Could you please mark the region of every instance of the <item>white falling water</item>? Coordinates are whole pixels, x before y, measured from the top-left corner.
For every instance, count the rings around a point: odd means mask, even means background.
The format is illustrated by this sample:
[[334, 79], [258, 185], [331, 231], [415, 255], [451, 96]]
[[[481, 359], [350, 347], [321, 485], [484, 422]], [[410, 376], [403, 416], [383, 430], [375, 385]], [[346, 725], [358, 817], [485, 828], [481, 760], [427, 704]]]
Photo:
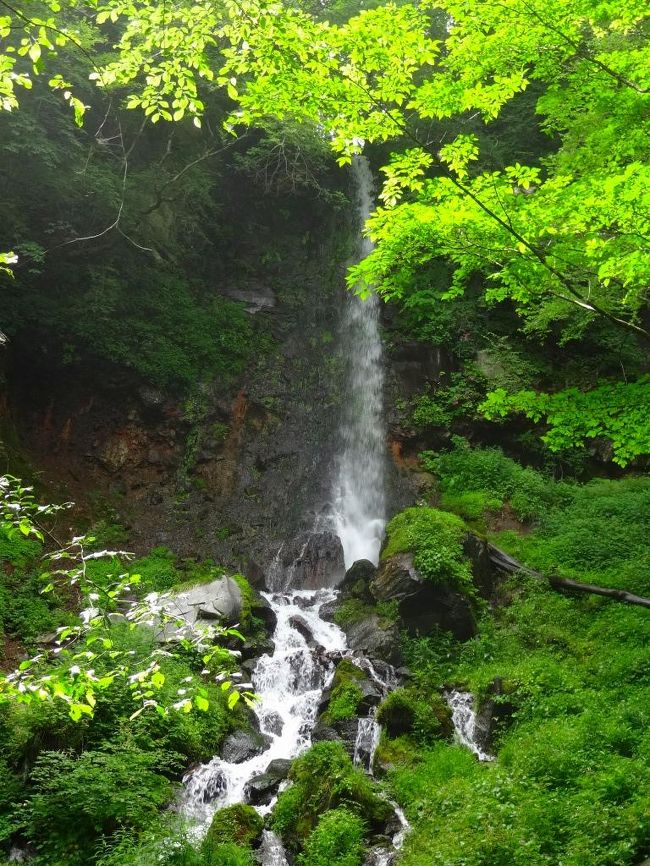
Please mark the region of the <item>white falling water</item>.
[[445, 693], [445, 698], [452, 712], [452, 722], [457, 737], [460, 743], [472, 751], [480, 761], [491, 761], [495, 758], [482, 750], [477, 741], [477, 726], [476, 714], [474, 710], [474, 699], [471, 693], [462, 692], [455, 689]]
[[[336, 598], [336, 590], [291, 590], [293, 572], [283, 564], [280, 549], [267, 577], [273, 592], [265, 595], [277, 617], [273, 654], [260, 657], [252, 675], [253, 687], [259, 699], [255, 707], [261, 733], [269, 738], [269, 746], [262, 754], [240, 763], [230, 763], [218, 757], [187, 774], [181, 808], [199, 836], [206, 831], [214, 813], [220, 808], [246, 800], [246, 787], [250, 780], [263, 772], [272, 760], [293, 758], [309, 747], [321, 695], [332, 679], [335, 665], [327, 657], [347, 655], [345, 635], [336, 625], [320, 618], [320, 607]], [[343, 447], [334, 490], [334, 525], [343, 546], [346, 567], [361, 558], [377, 564], [386, 521], [384, 496], [385, 440], [382, 412], [383, 372], [378, 299], [374, 294], [364, 301], [352, 294], [348, 299], [343, 330], [349, 368], [346, 418], [342, 426]], [[381, 730], [373, 716], [359, 720], [354, 762], [370, 770]], [[366, 160], [358, 157], [352, 166], [359, 194], [359, 215], [362, 226], [373, 208], [372, 177]], [[288, 866], [282, 843], [272, 832], [264, 831], [259, 855], [263, 866]], [[355, 657], [355, 662], [365, 669], [384, 694], [396, 684], [394, 670], [387, 664], [384, 671], [368, 659]], [[389, 866], [409, 827], [401, 810], [393, 804], [402, 826], [393, 839], [394, 850], [372, 849], [375, 866]], [[313, 644], [292, 623], [293, 616], [299, 618], [312, 634]], [[369, 240], [363, 240], [360, 252], [361, 259], [373, 249]]]
[[379, 743], [381, 729], [373, 714], [365, 718], [359, 718], [358, 723], [357, 734], [355, 743], [353, 760], [355, 765], [362, 766], [371, 776], [373, 772], [373, 762], [375, 753]]
[[272, 655], [264, 655], [258, 661], [252, 676], [254, 689], [259, 698], [255, 708], [261, 732], [270, 738], [269, 747], [261, 754], [241, 763], [230, 763], [218, 757], [187, 775], [183, 801], [183, 811], [200, 832], [206, 829], [215, 811], [225, 806], [245, 801], [246, 784], [255, 776], [261, 774], [273, 759], [291, 759], [308, 748], [322, 691], [332, 677], [334, 665], [323, 659], [323, 653], [315, 654], [304, 637], [291, 623], [292, 617], [299, 617], [309, 628], [316, 644], [324, 648], [325, 652], [342, 652], [345, 647], [345, 635], [337, 626], [320, 618], [319, 612], [322, 605], [336, 597], [332, 590], [302, 590], [288, 593], [265, 594], [278, 619], [274, 635], [275, 650]]
[[259, 851], [259, 858], [263, 866], [289, 866], [285, 851], [281, 841], [272, 831], [264, 830], [262, 836], [262, 842]]
[[[334, 528], [342, 542], [346, 569], [359, 559], [367, 559], [377, 565], [386, 522], [384, 486], [385, 464], [385, 437], [383, 419], [383, 357], [379, 323], [379, 300], [374, 293], [364, 300], [355, 294], [348, 297], [343, 324], [343, 343], [348, 365], [348, 376], [345, 412], [342, 428], [343, 447], [334, 492]], [[359, 217], [362, 227], [374, 208], [372, 177], [368, 163], [362, 156], [353, 160], [352, 168], [358, 191]], [[360, 260], [374, 249], [371, 240], [363, 238], [360, 251]]]

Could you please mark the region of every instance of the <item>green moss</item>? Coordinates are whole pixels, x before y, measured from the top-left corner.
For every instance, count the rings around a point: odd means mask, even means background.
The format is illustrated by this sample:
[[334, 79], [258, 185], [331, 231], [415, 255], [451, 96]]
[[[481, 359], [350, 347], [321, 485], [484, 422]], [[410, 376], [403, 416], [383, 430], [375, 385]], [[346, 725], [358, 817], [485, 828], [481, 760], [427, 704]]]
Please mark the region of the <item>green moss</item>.
[[373, 607], [358, 598], [349, 598], [342, 602], [337, 608], [334, 614], [334, 620], [339, 626], [343, 627], [359, 622], [373, 612]]
[[31, 539], [18, 534], [9, 534], [4, 528], [0, 527], [0, 566], [5, 563], [9, 563], [13, 568], [23, 568], [39, 555], [42, 548], [40, 543]]
[[68, 622], [71, 616], [59, 610], [65, 601], [55, 593], [45, 595], [41, 592], [46, 582], [39, 577], [45, 566], [40, 559], [42, 544], [20, 535], [9, 534], [0, 528], [0, 633], [14, 638], [18, 637], [24, 644], [31, 645], [42, 635], [51, 631], [64, 620]]
[[395, 690], [387, 695], [378, 707], [376, 717], [378, 722], [385, 730], [388, 736], [393, 738], [412, 731], [415, 720], [416, 706], [416, 697], [404, 688]]
[[234, 843], [245, 846], [250, 846], [262, 833], [264, 826], [264, 820], [253, 807], [239, 803], [224, 808], [216, 812], [206, 836], [206, 841], [210, 847], [227, 843]]
[[250, 629], [252, 624], [252, 611], [255, 598], [255, 592], [248, 581], [243, 575], [237, 573], [231, 576], [240, 588], [242, 600], [242, 607], [240, 617], [240, 623], [243, 629]]
[[414, 563], [419, 572], [434, 583], [446, 583], [469, 594], [473, 592], [472, 576], [469, 564], [463, 553], [462, 543], [467, 531], [463, 521], [455, 515], [432, 508], [417, 507], [406, 509], [394, 517], [387, 526], [387, 541], [382, 554], [382, 559], [404, 552], [412, 552], [414, 559]]
[[323, 717], [324, 721], [328, 723], [354, 718], [363, 695], [359, 687], [353, 682], [346, 682], [341, 684], [333, 691], [328, 708]]
[[323, 715], [323, 721], [327, 724], [352, 718], [356, 715], [359, 704], [364, 695], [357, 683], [367, 678], [365, 672], [356, 666], [348, 659], [344, 659], [338, 663], [332, 682], [332, 692], [327, 710]]

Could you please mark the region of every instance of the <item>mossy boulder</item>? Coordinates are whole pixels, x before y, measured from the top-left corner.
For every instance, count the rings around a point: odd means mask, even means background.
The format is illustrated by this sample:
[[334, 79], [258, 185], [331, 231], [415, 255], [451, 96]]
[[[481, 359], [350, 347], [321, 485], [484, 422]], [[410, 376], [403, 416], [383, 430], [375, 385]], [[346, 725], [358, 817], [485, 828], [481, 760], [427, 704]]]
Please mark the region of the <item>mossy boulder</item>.
[[[414, 567], [420, 576], [433, 584], [450, 586], [467, 595], [474, 594], [473, 580], [469, 560], [464, 556], [463, 544], [467, 531], [464, 522], [455, 515], [428, 507], [412, 507], [404, 510], [395, 516], [387, 526], [387, 541], [381, 556], [382, 561], [390, 560], [395, 554], [408, 553], [412, 554]], [[377, 584], [378, 576], [373, 585]]]
[[327, 709], [324, 715], [324, 720], [328, 724], [339, 720], [352, 718], [361, 713], [367, 712], [370, 707], [378, 703], [381, 698], [381, 693], [365, 671], [358, 667], [350, 659], [343, 659], [338, 663], [332, 682]]
[[369, 593], [369, 585], [376, 573], [377, 568], [373, 563], [364, 559], [355, 561], [352, 566], [348, 569], [338, 588], [339, 592], [341, 598], [348, 598], [352, 597], [360, 599], [371, 600]]
[[388, 694], [377, 708], [377, 721], [381, 724], [388, 738], [397, 738], [406, 734], [413, 734], [419, 742], [425, 743], [438, 738], [446, 738], [452, 734], [451, 712], [443, 697], [436, 692], [424, 698], [412, 689], [406, 688], [398, 688]]
[[466, 528], [458, 516], [430, 508], [409, 508], [396, 515], [387, 527], [387, 540], [378, 571], [370, 586], [373, 597], [380, 603], [396, 602], [401, 625], [412, 635], [427, 634], [437, 627], [452, 632], [457, 639], [466, 640], [476, 634], [474, 606], [476, 595], [471, 561], [465, 554]]
[[242, 846], [256, 846], [259, 842], [264, 826], [264, 820], [252, 806], [239, 803], [223, 808], [215, 814], [205, 839], [212, 845], [219, 845], [229, 843], [235, 843]]
[[327, 741], [318, 743], [295, 761], [289, 775], [293, 784], [281, 793], [273, 814], [272, 827], [282, 838], [290, 851], [299, 851], [316, 826], [322, 813], [343, 806], [364, 819], [369, 832], [382, 833], [393, 818], [393, 808], [376, 793], [373, 783], [359, 768], [355, 767], [341, 743]]

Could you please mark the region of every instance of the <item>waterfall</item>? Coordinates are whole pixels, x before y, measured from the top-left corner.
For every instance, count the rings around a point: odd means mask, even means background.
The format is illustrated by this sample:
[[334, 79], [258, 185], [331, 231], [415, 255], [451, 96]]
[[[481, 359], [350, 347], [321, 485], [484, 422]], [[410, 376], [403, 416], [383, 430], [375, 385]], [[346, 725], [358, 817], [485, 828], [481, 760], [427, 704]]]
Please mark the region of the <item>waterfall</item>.
[[[338, 626], [321, 618], [321, 608], [336, 598], [326, 566], [309, 575], [311, 589], [300, 588], [305, 579], [305, 563], [319, 565], [318, 556], [310, 558], [311, 545], [320, 546], [333, 531], [330, 524], [328, 533], [320, 527], [281, 546], [266, 575], [269, 592], [264, 594], [277, 618], [273, 639], [274, 651], [259, 658], [252, 673], [252, 686], [258, 698], [254, 708], [260, 733], [267, 745], [263, 752], [238, 763], [217, 757], [187, 773], [180, 807], [197, 837], [204, 834], [216, 810], [248, 799], [251, 781], [262, 774], [273, 760], [294, 758], [309, 747], [323, 690], [332, 682], [335, 658], [353, 657], [385, 694], [398, 683], [394, 669], [388, 664], [356, 656], [346, 649], [346, 636]], [[344, 347], [348, 363], [346, 411], [341, 430], [342, 447], [334, 489], [333, 525], [343, 547], [346, 568], [360, 558], [377, 563], [386, 521], [384, 496], [385, 438], [383, 423], [383, 373], [378, 300], [375, 294], [364, 300], [351, 294], [347, 301], [342, 324]], [[381, 731], [373, 713], [359, 720], [353, 761], [370, 773]], [[357, 158], [352, 165], [358, 191], [361, 227], [373, 208], [371, 172], [365, 159]], [[260, 853], [262, 866], [288, 866], [282, 843], [272, 832], [264, 831]], [[402, 811], [393, 803], [401, 828], [395, 835], [392, 849], [374, 849], [376, 866], [388, 866], [402, 842], [408, 825]], [[363, 239], [360, 251], [361, 259], [372, 250], [371, 242]], [[261, 812], [270, 811], [271, 805], [256, 808]]]
[[[334, 520], [336, 531], [342, 543], [346, 569], [359, 559], [367, 559], [377, 564], [385, 526], [384, 476], [385, 472], [385, 436], [383, 420], [383, 357], [380, 333], [378, 297], [373, 293], [364, 300], [354, 293], [347, 298], [342, 331], [343, 346], [348, 366], [344, 413], [341, 432], [342, 448], [334, 490]], [[362, 156], [353, 160], [352, 169], [357, 187], [359, 219], [362, 227], [374, 208], [372, 177], [368, 163]], [[362, 238], [359, 259], [368, 255], [374, 249], [371, 240]]]
[[477, 721], [474, 709], [474, 700], [472, 694], [455, 690], [445, 693], [445, 698], [452, 712], [452, 722], [458, 741], [472, 751], [480, 761], [491, 761], [495, 758], [482, 750], [477, 739]]

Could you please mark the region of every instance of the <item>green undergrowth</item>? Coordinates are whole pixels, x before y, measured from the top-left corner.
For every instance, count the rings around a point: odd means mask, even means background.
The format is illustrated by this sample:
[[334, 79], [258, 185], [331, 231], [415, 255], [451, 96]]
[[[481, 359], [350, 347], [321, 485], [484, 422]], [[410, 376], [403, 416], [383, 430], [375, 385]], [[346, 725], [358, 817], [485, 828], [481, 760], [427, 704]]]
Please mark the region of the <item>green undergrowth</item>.
[[[158, 824], [162, 809], [170, 803], [180, 776], [188, 764], [209, 760], [217, 751], [226, 734], [245, 721], [226, 707], [227, 696], [217, 684], [202, 683], [209, 702], [209, 712], [172, 713], [162, 716], [150, 710], [129, 721], [134, 703], [128, 685], [115, 683], [109, 691], [98, 695], [94, 717], [73, 723], [64, 704], [34, 703], [3, 708], [0, 718], [0, 743], [5, 764], [0, 770], [0, 803], [5, 789], [12, 793], [0, 825], [0, 844], [16, 833], [30, 842], [37, 850], [36, 866], [83, 866], [94, 863], [99, 849], [119, 832], [135, 838]], [[200, 671], [180, 655], [161, 657], [161, 671], [165, 679], [158, 699], [170, 705], [195, 682], [201, 681]], [[128, 649], [134, 660], [149, 658], [153, 637], [147, 629], [130, 630], [120, 625], [109, 630], [116, 649]], [[98, 662], [97, 675], [107, 674], [106, 663]]]
[[[97, 654], [92, 674], [99, 679], [112, 677], [113, 654], [127, 653], [134, 672], [146, 668], [154, 656], [160, 665], [156, 700], [170, 711], [159, 715], [151, 706], [133, 718], [134, 702], [129, 682], [118, 677], [95, 695], [94, 714], [73, 722], [64, 701], [2, 704], [0, 714], [0, 863], [13, 843], [26, 844], [35, 852], [34, 866], [111, 866], [115, 864], [187, 866], [253, 866], [252, 850], [239, 839], [221, 839], [196, 851], [177, 826], [171, 829], [165, 815], [187, 766], [212, 759], [228, 733], [250, 724], [244, 705], [228, 709], [228, 691], [204, 676], [202, 657], [180, 645], [160, 647], [154, 630], [145, 626], [134, 628], [120, 620], [106, 624], [103, 636], [110, 641], [111, 652]], [[63, 598], [57, 591], [42, 596], [42, 545], [3, 537], [0, 548], [3, 558], [0, 574], [0, 616], [6, 637], [17, 634], [25, 647], [38, 635], [76, 617], [78, 600], [72, 590]], [[105, 589], [126, 571], [141, 577], [132, 590], [140, 596], [212, 580], [225, 572], [210, 562], [179, 561], [169, 549], [157, 548], [133, 562], [119, 557], [87, 561], [88, 576]], [[182, 713], [173, 708], [200, 687], [207, 708]], [[254, 593], [243, 577], [235, 576], [244, 600], [243, 620], [250, 624]], [[23, 651], [20, 646], [15, 659], [6, 659], [7, 666], [17, 665]], [[169, 842], [170, 832], [178, 844]]]
[[[391, 814], [391, 807], [379, 797], [371, 780], [358, 768], [353, 765], [342, 744], [338, 742], [319, 742], [293, 763], [289, 776], [293, 784], [281, 792], [273, 814], [272, 827], [282, 838], [289, 849], [294, 852], [305, 851], [305, 866], [320, 866], [327, 850], [318, 840], [310, 841], [324, 815], [331, 814], [331, 810], [342, 810], [362, 820], [367, 830], [380, 829]], [[346, 860], [335, 860], [341, 866], [348, 866]], [[359, 827], [358, 823], [350, 822], [350, 827]], [[357, 866], [356, 861], [351, 861], [349, 866]], [[350, 829], [350, 839], [355, 834]]]
[[333, 619], [339, 626], [343, 627], [355, 624], [374, 614], [378, 615], [380, 628], [388, 628], [396, 622], [398, 616], [397, 603], [393, 601], [385, 601], [372, 604], [360, 598], [350, 597], [338, 604]]
[[[541, 472], [522, 467], [497, 449], [472, 449], [457, 443], [453, 451], [425, 458], [426, 465], [438, 473], [443, 505], [488, 527], [487, 532], [491, 539], [528, 566], [545, 574], [557, 574], [588, 582], [627, 589], [641, 595], [650, 593], [650, 476], [631, 475], [617, 480], [597, 479], [584, 483], [557, 481]], [[525, 533], [509, 530], [490, 530], [492, 512], [507, 505], [523, 521], [529, 522]]]
[[39, 637], [51, 631], [58, 625], [69, 620], [71, 615], [64, 609], [69, 600], [56, 593], [45, 597], [41, 592], [45, 583], [39, 577], [45, 567], [41, 559], [43, 549], [41, 543], [19, 536], [11, 537], [0, 527], [0, 638], [18, 639], [22, 645], [33, 647]]
[[[650, 853], [650, 620], [647, 610], [595, 596], [572, 596], [556, 592], [542, 580], [515, 574], [500, 586], [501, 606], [491, 613], [483, 612], [478, 636], [462, 645], [441, 634], [405, 641], [405, 658], [414, 676], [407, 690], [421, 700], [447, 684], [471, 690], [481, 704], [493, 698], [499, 721], [491, 747], [498, 760], [483, 764], [459, 745], [397, 729], [392, 739], [385, 730], [377, 757], [388, 767], [387, 784], [414, 826], [398, 862], [405, 866], [634, 866]], [[496, 536], [500, 544], [534, 569], [649, 594], [650, 479], [640, 476], [567, 485], [513, 463], [496, 450], [465, 452], [458, 449], [436, 459], [442, 488], [501, 497], [513, 507], [517, 496], [530, 496], [518, 512], [532, 517], [524, 535], [511, 531]]]
[[361, 866], [365, 852], [364, 837], [365, 825], [361, 817], [343, 806], [324, 812], [313, 831], [306, 841], [304, 853], [298, 858], [298, 866]]
[[497, 448], [472, 448], [460, 437], [454, 437], [454, 448], [447, 452], [424, 452], [421, 456], [424, 467], [438, 476], [442, 507], [454, 512], [484, 528], [484, 521], [488, 512], [496, 512], [508, 504], [516, 518], [523, 522], [532, 522], [538, 520], [551, 508], [560, 507], [572, 499], [573, 484], [554, 481], [551, 477], [533, 469], [524, 467], [506, 456]]

